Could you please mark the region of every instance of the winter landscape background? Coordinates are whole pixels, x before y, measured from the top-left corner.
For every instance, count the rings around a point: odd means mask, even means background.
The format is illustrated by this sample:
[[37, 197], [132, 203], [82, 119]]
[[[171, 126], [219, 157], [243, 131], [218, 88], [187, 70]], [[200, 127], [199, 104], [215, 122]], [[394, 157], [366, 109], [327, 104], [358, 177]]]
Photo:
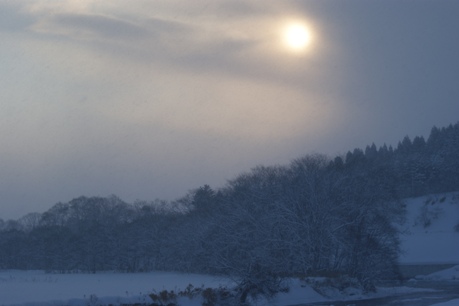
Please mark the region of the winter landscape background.
[[[441, 128], [433, 127], [428, 139], [404, 137], [396, 148], [372, 145], [332, 158], [316, 154], [300, 158], [285, 166], [260, 166], [229, 181], [225, 187], [215, 190], [206, 185], [196, 188], [180, 199], [170, 202], [162, 201], [127, 203], [116, 197], [80, 197], [65, 203], [58, 203], [43, 213], [31, 213], [17, 220], [0, 220], [0, 267], [3, 271], [0, 286], [4, 288], [3, 303], [33, 302], [75, 298], [72, 303], [91, 303], [103, 305], [110, 303], [152, 303], [149, 296], [156, 290], [185, 291], [187, 285], [232, 288], [226, 297], [218, 296], [218, 303], [254, 303], [255, 298], [286, 298], [283, 305], [353, 297], [368, 298], [389, 292], [379, 287], [389, 281], [405, 281], [414, 277], [420, 280], [446, 280], [456, 283], [458, 278], [459, 232], [459, 194], [457, 190], [459, 175], [459, 123]], [[391, 293], [416, 291], [420, 288], [392, 288]], [[298, 278], [305, 282], [302, 287], [291, 281]], [[324, 277], [338, 282], [322, 284]], [[440, 274], [420, 277], [443, 269]], [[351, 288], [359, 293], [345, 294]], [[294, 294], [285, 293], [290, 286]], [[41, 270], [46, 272], [19, 272]], [[187, 274], [170, 274], [174, 271]], [[298, 299], [288, 303], [289, 298]], [[55, 296], [50, 290], [59, 292]], [[151, 271], [170, 271], [161, 273]]]
[[278, 0], [0, 0], [0, 305], [46, 305], [187, 306], [284, 305], [387, 305], [420, 306], [458, 302], [458, 264], [459, 121], [458, 1]]

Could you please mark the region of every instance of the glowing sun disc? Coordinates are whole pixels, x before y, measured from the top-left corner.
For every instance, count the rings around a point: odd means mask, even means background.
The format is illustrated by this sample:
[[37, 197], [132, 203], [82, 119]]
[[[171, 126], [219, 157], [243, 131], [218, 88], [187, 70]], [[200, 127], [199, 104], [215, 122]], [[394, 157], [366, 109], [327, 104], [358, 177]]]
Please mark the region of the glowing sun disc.
[[283, 34], [284, 42], [288, 48], [294, 51], [301, 51], [305, 49], [310, 43], [311, 37], [309, 30], [305, 25], [298, 23], [294, 23], [296, 24], [291, 24], [286, 27]]

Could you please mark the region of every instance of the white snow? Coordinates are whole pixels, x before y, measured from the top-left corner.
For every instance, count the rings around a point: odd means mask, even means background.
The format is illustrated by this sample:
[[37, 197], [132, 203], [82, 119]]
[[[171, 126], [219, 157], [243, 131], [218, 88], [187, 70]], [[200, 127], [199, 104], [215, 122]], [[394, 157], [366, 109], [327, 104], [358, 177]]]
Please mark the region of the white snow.
[[150, 273], [112, 273], [90, 274], [47, 274], [42, 271], [26, 271], [9, 270], [0, 272], [0, 305], [62, 305], [64, 300], [68, 306], [87, 305], [91, 300], [105, 303], [150, 302], [148, 294], [155, 291], [185, 289], [190, 283], [197, 287], [203, 286], [208, 287], [215, 287], [232, 284], [229, 280], [205, 275], [158, 272]]
[[459, 299], [453, 299], [455, 300], [451, 300], [447, 302], [435, 304], [430, 306], [455, 306], [459, 305]]
[[459, 265], [457, 265], [457, 266], [437, 272], [427, 275], [419, 275], [415, 277], [416, 280], [420, 280], [439, 281], [459, 281]]
[[297, 305], [307, 303], [326, 302], [341, 301], [360, 300], [384, 297], [404, 294], [408, 293], [432, 291], [437, 291], [432, 289], [405, 287], [407, 286], [393, 287], [378, 287], [376, 292], [367, 294], [364, 294], [361, 290], [354, 288], [348, 288], [341, 292], [337, 289], [330, 288], [327, 290], [327, 296], [325, 297], [315, 291], [312, 287], [297, 279], [293, 279], [290, 285], [290, 289], [288, 293], [279, 293], [276, 297], [271, 300], [260, 299], [260, 300], [252, 303], [256, 306], [280, 306]]
[[289, 285], [290, 289], [288, 293], [280, 293], [275, 297], [271, 300], [260, 299], [260, 300], [252, 303], [257, 306], [282, 305], [295, 305], [303, 303], [307, 303], [320, 302], [329, 300], [318, 293], [311, 287], [305, 284], [297, 279], [292, 279]]
[[[440, 194], [408, 199], [405, 202], [407, 206], [407, 219], [403, 229], [406, 233], [400, 236], [401, 246], [403, 253], [400, 257], [400, 262], [406, 264], [439, 264], [446, 263], [459, 264], [459, 232], [453, 228], [459, 223], [459, 192], [454, 193]], [[430, 225], [424, 227], [421, 215], [423, 209], [427, 211], [426, 215], [431, 221]]]
[[[154, 291], [158, 292], [164, 289], [177, 291], [185, 289], [190, 283], [197, 287], [208, 287], [231, 286], [232, 282], [227, 279], [203, 275], [158, 272], [142, 273], [62, 274], [47, 274], [42, 271], [26, 271], [8, 270], [0, 272], [0, 306], [31, 306], [66, 305], [70, 306], [107, 305], [111, 304], [152, 302], [148, 295]], [[329, 296], [325, 297], [316, 292], [312, 287], [297, 279], [292, 279], [290, 285], [289, 293], [281, 293], [271, 300], [260, 299], [252, 304], [259, 306], [282, 306], [326, 301], [360, 299], [380, 297], [418, 291], [426, 291], [426, 289], [403, 287], [379, 288], [377, 292], [369, 295], [364, 295], [361, 291], [355, 290], [351, 292], [330, 292]], [[191, 300], [187, 297], [182, 297], [177, 300], [181, 306], [202, 306], [200, 297]]]

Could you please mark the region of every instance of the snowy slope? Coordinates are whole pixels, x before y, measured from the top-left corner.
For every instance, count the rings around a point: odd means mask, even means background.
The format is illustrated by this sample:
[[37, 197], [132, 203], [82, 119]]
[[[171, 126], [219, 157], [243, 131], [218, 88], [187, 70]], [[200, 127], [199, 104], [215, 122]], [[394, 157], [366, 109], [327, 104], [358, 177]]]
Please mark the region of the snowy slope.
[[403, 253], [400, 258], [400, 263], [405, 264], [437, 264], [450, 263], [459, 264], [459, 229], [454, 229], [459, 223], [459, 192], [454, 193], [440, 194], [408, 199], [405, 202], [407, 206], [407, 220], [403, 227], [404, 232], [401, 236], [401, 246]]

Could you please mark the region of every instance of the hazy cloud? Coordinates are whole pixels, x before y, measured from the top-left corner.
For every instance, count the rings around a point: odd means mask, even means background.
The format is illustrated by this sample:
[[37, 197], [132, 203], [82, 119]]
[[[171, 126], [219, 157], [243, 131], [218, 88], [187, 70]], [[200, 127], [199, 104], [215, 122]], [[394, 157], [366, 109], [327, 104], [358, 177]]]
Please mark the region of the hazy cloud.
[[129, 22], [106, 16], [93, 14], [94, 15], [72, 14], [60, 14], [51, 18], [51, 23], [50, 28], [55, 27], [67, 29], [75, 33], [81, 32], [85, 30], [91, 33], [106, 39], [134, 39], [139, 37], [143, 37], [151, 33], [141, 27]]
[[9, 1], [7, 2], [0, 2], [0, 31], [22, 31], [32, 24], [36, 21], [33, 17], [21, 11], [21, 7], [20, 3], [14, 1]]
[[[2, 209], [6, 216], [16, 216], [35, 210], [42, 211], [58, 201], [66, 201], [81, 195], [106, 195], [114, 193], [129, 201], [136, 199], [171, 198], [182, 195], [189, 189], [207, 183], [218, 186], [238, 173], [258, 164], [284, 163], [309, 152], [339, 153], [374, 142], [393, 144], [405, 135], [427, 134], [432, 125], [443, 125], [457, 120], [459, 89], [455, 82], [459, 79], [459, 44], [455, 38], [459, 11], [457, 2], [443, 1], [391, 2], [353, 1], [282, 1], [80, 0], [20, 0], [0, 2], [0, 33], [2, 40], [0, 51], [0, 155], [0, 192], [3, 196]], [[295, 19], [306, 20], [314, 33], [314, 42], [306, 53], [293, 56], [280, 43], [279, 30], [286, 21]]]

